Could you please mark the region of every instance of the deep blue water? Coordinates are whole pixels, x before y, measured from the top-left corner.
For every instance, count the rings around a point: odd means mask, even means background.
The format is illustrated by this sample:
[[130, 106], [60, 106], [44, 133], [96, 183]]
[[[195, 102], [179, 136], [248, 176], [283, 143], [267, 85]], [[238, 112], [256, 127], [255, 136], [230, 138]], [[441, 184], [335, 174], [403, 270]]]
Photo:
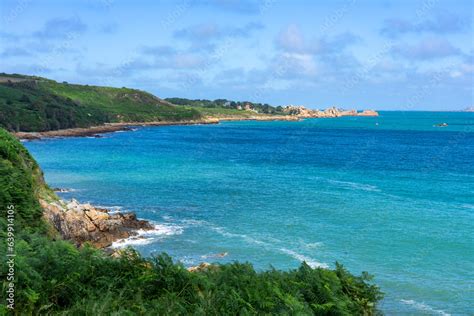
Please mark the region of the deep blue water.
[[[354, 273], [369, 271], [387, 295], [380, 307], [388, 314], [470, 315], [474, 310], [474, 113], [384, 112], [377, 118], [352, 117], [333, 119], [311, 119], [299, 122], [228, 122], [217, 125], [149, 127], [134, 131], [108, 134], [103, 138], [76, 138], [35, 141], [25, 143], [44, 170], [47, 182], [53, 187], [72, 188], [73, 192], [62, 194], [64, 198], [76, 198], [80, 201], [135, 211], [141, 217], [157, 223], [157, 232], [127, 242], [146, 255], [165, 251], [189, 266], [202, 262], [251, 261], [259, 270], [272, 266], [283, 269], [296, 268], [303, 259], [312, 265], [333, 267], [336, 259]], [[442, 128], [432, 126], [443, 122], [450, 124]], [[212, 255], [225, 252], [227, 256], [220, 258]]]

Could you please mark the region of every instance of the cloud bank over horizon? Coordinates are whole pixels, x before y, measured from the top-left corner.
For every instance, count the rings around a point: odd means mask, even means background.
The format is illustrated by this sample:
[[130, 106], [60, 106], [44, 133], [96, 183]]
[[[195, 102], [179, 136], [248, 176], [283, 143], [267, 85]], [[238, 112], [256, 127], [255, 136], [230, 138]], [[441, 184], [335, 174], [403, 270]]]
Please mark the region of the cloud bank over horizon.
[[335, 1], [223, 0], [142, 1], [122, 2], [113, 0], [60, 2], [52, 0], [40, 3], [27, 0], [0, 0], [0, 72], [45, 76], [56, 80], [88, 84], [134, 87], [151, 92], [161, 97], [222, 98], [270, 103], [276, 105], [294, 104], [317, 108], [323, 108], [334, 105], [349, 108], [363, 108], [413, 110], [456, 110], [474, 105], [474, 63], [473, 4], [469, 1], [426, 0], [416, 1], [369, 1], [347, 0]]

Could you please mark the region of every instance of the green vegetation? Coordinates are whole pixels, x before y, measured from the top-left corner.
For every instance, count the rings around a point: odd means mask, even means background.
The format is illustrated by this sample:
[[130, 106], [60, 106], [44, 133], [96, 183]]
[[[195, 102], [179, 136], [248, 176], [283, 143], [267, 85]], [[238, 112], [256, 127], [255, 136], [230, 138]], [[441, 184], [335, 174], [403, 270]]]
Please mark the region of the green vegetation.
[[202, 115], [197, 109], [181, 106], [177, 106], [162, 100], [148, 93], [136, 89], [103, 87], [62, 83], [38, 77], [0, 74], [0, 126], [12, 131], [23, 131], [27, 132], [52, 130], [99, 125], [109, 122], [177, 121], [201, 119]]
[[[193, 100], [182, 98], [166, 98], [165, 100], [173, 104], [186, 106], [195, 107], [206, 109], [226, 109], [230, 111], [233, 110], [238, 110], [239, 112], [234, 111], [230, 113], [238, 113], [244, 110], [249, 110], [257, 112], [257, 113], [275, 115], [284, 115], [288, 113], [283, 112], [283, 108], [280, 106], [275, 107], [268, 104], [257, 103], [246, 101], [233, 101], [225, 99], [208, 100], [204, 99], [197, 99]], [[218, 111], [214, 111], [214, 113], [221, 113]]]
[[252, 111], [244, 111], [235, 109], [227, 108], [221, 108], [201, 107], [203, 108], [199, 108], [200, 113], [205, 116], [216, 117], [216, 118], [235, 117], [240, 117], [245, 118], [258, 115], [258, 114]]
[[[255, 314], [333, 315], [373, 315], [378, 313], [374, 304], [382, 297], [379, 289], [368, 282], [371, 278], [365, 273], [356, 278], [338, 264], [335, 270], [313, 269], [304, 263], [297, 269], [285, 272], [273, 269], [263, 272], [256, 272], [250, 263], [237, 263], [218, 265], [196, 272], [190, 272], [165, 254], [150, 258], [144, 258], [129, 248], [120, 258], [111, 257], [100, 251], [86, 246], [78, 250], [71, 243], [61, 240], [43, 220], [38, 198], [56, 198], [44, 183], [42, 174], [37, 164], [20, 142], [4, 130], [0, 128], [0, 232], [1, 238], [0, 253], [6, 254], [7, 210], [9, 205], [15, 205], [15, 269], [16, 281], [14, 314], [19, 315], [111, 315], [175, 315], [194, 314], [198, 315]], [[6, 297], [8, 267], [3, 262], [0, 266], [1, 291], [0, 314], [8, 313]]]

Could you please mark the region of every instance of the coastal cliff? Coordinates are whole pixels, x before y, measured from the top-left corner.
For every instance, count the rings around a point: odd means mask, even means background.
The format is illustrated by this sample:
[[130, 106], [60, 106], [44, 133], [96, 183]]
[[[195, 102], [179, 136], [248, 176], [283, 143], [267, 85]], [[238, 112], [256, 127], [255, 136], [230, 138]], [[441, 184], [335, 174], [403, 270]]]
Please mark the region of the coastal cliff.
[[86, 243], [86, 242], [97, 248], [104, 248], [109, 246], [116, 241], [138, 235], [137, 230], [150, 230], [154, 228], [150, 223], [144, 220], [138, 220], [134, 213], [118, 213], [110, 214], [109, 210], [101, 208], [97, 208], [89, 204], [81, 204], [74, 199], [69, 202], [65, 202], [60, 200], [49, 202], [40, 199], [40, 204], [43, 209], [43, 217], [48, 222], [56, 229], [63, 239], [71, 241], [78, 247]]

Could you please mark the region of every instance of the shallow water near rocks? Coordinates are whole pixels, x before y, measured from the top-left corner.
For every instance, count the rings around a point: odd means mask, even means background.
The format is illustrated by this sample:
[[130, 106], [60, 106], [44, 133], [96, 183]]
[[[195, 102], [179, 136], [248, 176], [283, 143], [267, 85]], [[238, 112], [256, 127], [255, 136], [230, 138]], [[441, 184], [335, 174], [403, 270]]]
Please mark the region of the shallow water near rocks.
[[[382, 112], [380, 117], [347, 117], [335, 119], [310, 119], [299, 122], [227, 122], [217, 125], [148, 127], [129, 132], [106, 134], [104, 138], [75, 138], [24, 142], [40, 164], [51, 187], [73, 189], [59, 194], [64, 198], [74, 198], [97, 205], [135, 211], [139, 217], [150, 220], [156, 225], [156, 230], [129, 242], [144, 255], [166, 252], [187, 265], [196, 265], [203, 261], [251, 261], [259, 270], [272, 266], [282, 269], [296, 268], [303, 260], [312, 266], [333, 267], [335, 261], [341, 262], [354, 274], [369, 270], [386, 295], [380, 307], [388, 314], [464, 315], [473, 311], [474, 247], [474, 113]], [[434, 126], [446, 122], [448, 127]]]

